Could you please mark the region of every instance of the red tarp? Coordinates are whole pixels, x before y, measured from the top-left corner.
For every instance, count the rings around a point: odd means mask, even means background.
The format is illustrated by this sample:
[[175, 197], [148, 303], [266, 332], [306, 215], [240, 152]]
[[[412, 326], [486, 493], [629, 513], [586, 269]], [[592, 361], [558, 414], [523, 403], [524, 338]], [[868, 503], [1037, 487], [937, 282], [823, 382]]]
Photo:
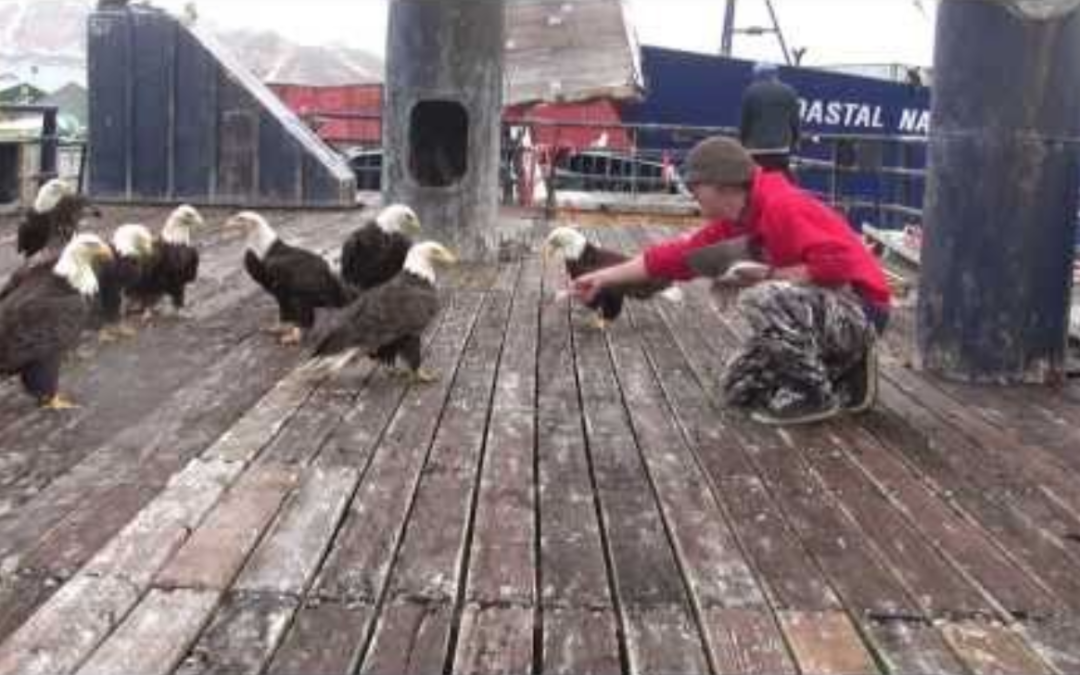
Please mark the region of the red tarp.
[[382, 109], [382, 85], [366, 85], [322, 87], [293, 85], [269, 85], [289, 108], [314, 127], [319, 136], [327, 142], [336, 144], [379, 145], [381, 141], [381, 122], [377, 119], [346, 119], [318, 118], [318, 113], [341, 113], [379, 116]]

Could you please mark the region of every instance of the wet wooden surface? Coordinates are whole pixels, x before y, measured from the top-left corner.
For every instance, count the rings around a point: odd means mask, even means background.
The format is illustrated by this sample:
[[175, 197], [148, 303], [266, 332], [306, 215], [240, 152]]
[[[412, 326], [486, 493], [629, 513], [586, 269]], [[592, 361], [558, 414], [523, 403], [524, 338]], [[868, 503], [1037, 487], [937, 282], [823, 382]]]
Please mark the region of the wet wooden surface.
[[[218, 228], [226, 213], [209, 212], [207, 230], [195, 235], [203, 254], [203, 274], [191, 293], [190, 319], [154, 321], [130, 341], [104, 345], [89, 335], [63, 372], [64, 389], [84, 407], [65, 415], [38, 411], [12, 380], [0, 386], [0, 673], [448, 672], [977, 673], [1068, 673], [1080, 668], [1080, 390], [970, 388], [936, 381], [910, 370], [910, 320], [901, 312], [884, 346], [881, 399], [872, 413], [807, 429], [779, 431], [758, 426], [718, 404], [718, 378], [743, 329], [701, 284], [688, 285], [684, 304], [633, 302], [606, 334], [594, 330], [585, 311], [555, 296], [564, 273], [534, 256], [483, 269], [461, 268], [443, 279], [444, 311], [425, 337], [425, 363], [442, 374], [434, 385], [409, 386], [359, 357], [312, 362], [258, 330], [275, 318], [274, 308], [241, 270], [241, 241]], [[270, 213], [285, 237], [333, 257], [361, 213]], [[672, 231], [625, 226], [590, 231], [603, 245], [632, 251]], [[165, 211], [109, 208], [97, 229], [137, 220], [159, 228]], [[0, 277], [14, 269], [10, 219], [0, 221]]]

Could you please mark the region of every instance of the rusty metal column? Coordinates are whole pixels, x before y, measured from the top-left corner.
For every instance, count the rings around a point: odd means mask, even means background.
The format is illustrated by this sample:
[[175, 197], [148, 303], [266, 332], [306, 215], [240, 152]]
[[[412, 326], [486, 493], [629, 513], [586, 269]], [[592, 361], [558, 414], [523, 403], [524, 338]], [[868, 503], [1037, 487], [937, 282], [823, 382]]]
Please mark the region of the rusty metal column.
[[480, 261], [493, 259], [500, 243], [497, 222], [498, 210], [504, 38], [504, 2], [500, 0], [391, 0], [388, 38], [384, 114], [384, 195], [387, 202], [404, 202], [416, 209], [428, 236], [453, 246], [465, 259]]
[[917, 332], [921, 366], [951, 379], [987, 383], [1052, 382], [1062, 376], [1080, 179], [1076, 141], [1080, 128], [1080, 86], [1075, 69], [1080, 60], [1080, 0], [943, 0], [939, 6], [935, 57], [930, 152]]

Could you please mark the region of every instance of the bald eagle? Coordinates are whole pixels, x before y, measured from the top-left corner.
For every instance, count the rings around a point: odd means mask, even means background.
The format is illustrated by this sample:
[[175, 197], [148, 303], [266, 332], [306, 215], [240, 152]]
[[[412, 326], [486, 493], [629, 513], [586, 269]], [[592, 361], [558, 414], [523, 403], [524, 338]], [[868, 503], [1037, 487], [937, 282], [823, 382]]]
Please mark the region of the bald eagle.
[[226, 224], [226, 228], [243, 228], [247, 238], [244, 265], [250, 277], [276, 299], [279, 309], [279, 326], [271, 330], [281, 334], [280, 342], [285, 345], [299, 345], [305, 332], [311, 329], [314, 324], [316, 308], [343, 308], [356, 294], [335, 274], [321, 255], [284, 243], [261, 215], [248, 211], [233, 216]]
[[100, 211], [88, 203], [84, 196], [78, 194], [71, 185], [60, 179], [52, 179], [44, 184], [38, 191], [35, 202], [18, 227], [17, 240], [17, 251], [28, 258], [46, 249], [52, 249], [58, 252], [74, 235], [85, 212], [89, 210], [92, 216], [100, 217]]
[[404, 205], [396, 204], [382, 210], [375, 219], [370, 220], [349, 236], [342, 247], [341, 260], [342, 276], [346, 282], [365, 291], [388, 281], [400, 272], [412, 243], [410, 237], [420, 235], [420, 221], [412, 209]]
[[26, 274], [19, 283], [9, 284], [0, 298], [0, 376], [18, 375], [26, 391], [37, 399], [41, 407], [58, 410], [74, 407], [71, 403], [58, 393], [60, 367], [65, 354], [76, 346], [81, 332], [87, 324], [99, 287], [95, 268], [112, 257], [112, 249], [94, 234], [80, 234], [65, 246], [58, 260], [46, 275], [36, 271]]
[[437, 375], [421, 369], [421, 335], [439, 312], [440, 303], [435, 281], [435, 264], [455, 264], [456, 259], [450, 251], [436, 242], [422, 242], [410, 248], [401, 272], [388, 282], [363, 293], [346, 308], [335, 314], [316, 340], [313, 352], [317, 355], [331, 355], [353, 348], [359, 348], [382, 364], [393, 367], [399, 356], [407, 364], [409, 377], [415, 382], [431, 382]]
[[[572, 280], [586, 274], [627, 261], [628, 257], [621, 253], [602, 248], [592, 243], [578, 230], [564, 226], [555, 228], [547, 238], [544, 248], [545, 256], [552, 252], [559, 253], [564, 259], [567, 273]], [[681, 291], [665, 280], [652, 280], [647, 282], [616, 288], [603, 288], [587, 306], [596, 312], [596, 326], [602, 330], [620, 315], [624, 298], [647, 299], [657, 294], [673, 302], [682, 301]]]
[[138, 224], [125, 224], [116, 229], [112, 237], [111, 247], [113, 251], [112, 259], [99, 264], [96, 270], [100, 287], [97, 308], [94, 317], [99, 329], [99, 338], [103, 341], [111, 341], [121, 337], [132, 337], [136, 332], [123, 321], [123, 302], [126, 293], [140, 282], [150, 265], [154, 251], [153, 235], [146, 227]]
[[[152, 245], [152, 237], [147, 229], [140, 225], [123, 225], [114, 234], [111, 246], [112, 256], [94, 258], [93, 267], [98, 286], [98, 291], [91, 306], [90, 323], [99, 330], [99, 338], [104, 342], [134, 335], [134, 331], [123, 323], [121, 309], [124, 290], [137, 280], [143, 269]], [[35, 278], [50, 277], [63, 252], [52, 253], [47, 249], [14, 272], [0, 292], [0, 299], [4, 298], [19, 286]]]
[[191, 231], [203, 226], [204, 220], [196, 209], [188, 205], [181, 205], [170, 214], [159, 236], [153, 239], [150, 254], [145, 257], [140, 272], [126, 291], [126, 295], [144, 314], [144, 318], [149, 318], [163, 297], [168, 296], [175, 311], [180, 312], [185, 306], [186, 287], [195, 281], [198, 275], [199, 253], [191, 243]]

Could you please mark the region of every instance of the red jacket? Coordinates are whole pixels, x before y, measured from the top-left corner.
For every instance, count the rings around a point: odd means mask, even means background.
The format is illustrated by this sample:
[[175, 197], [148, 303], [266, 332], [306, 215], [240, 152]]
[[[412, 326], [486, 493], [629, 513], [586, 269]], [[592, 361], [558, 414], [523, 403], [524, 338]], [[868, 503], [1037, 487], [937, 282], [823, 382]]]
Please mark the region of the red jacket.
[[850, 284], [867, 302], [885, 309], [889, 307], [891, 296], [884, 274], [877, 260], [866, 248], [844, 218], [824, 204], [792, 184], [780, 173], [766, 173], [759, 170], [755, 174], [747, 208], [738, 222], [714, 221], [690, 235], [652, 246], [644, 252], [645, 266], [649, 276], [673, 280], [687, 280], [695, 277], [686, 261], [688, 252], [738, 235], [751, 234], [763, 251], [765, 262], [777, 268], [805, 265], [813, 282], [826, 287]]

